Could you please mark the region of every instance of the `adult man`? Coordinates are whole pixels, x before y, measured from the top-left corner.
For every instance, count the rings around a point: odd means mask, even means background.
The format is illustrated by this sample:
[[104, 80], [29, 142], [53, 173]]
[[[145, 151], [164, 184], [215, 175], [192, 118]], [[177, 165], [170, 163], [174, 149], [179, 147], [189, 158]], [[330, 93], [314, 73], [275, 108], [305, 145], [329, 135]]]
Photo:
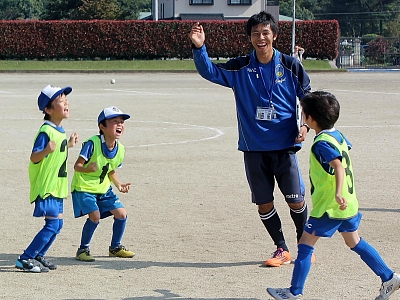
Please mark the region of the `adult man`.
[[297, 233], [297, 240], [300, 239], [307, 217], [307, 206], [304, 200], [304, 186], [298, 166], [296, 153], [301, 147], [309, 128], [305, 125], [298, 124], [298, 103], [297, 98], [301, 99], [311, 90], [309, 77], [298, 60], [290, 56], [281, 53], [272, 46], [277, 37], [278, 27], [272, 15], [264, 11], [251, 17], [247, 23], [247, 33], [254, 48], [253, 52], [246, 56], [234, 58], [223, 64], [215, 64], [210, 61], [205, 46], [205, 34], [202, 26], [198, 22], [193, 26], [189, 36], [193, 44], [193, 52], [195, 65], [200, 75], [211, 82], [233, 89], [236, 101], [239, 138], [238, 149], [244, 152], [244, 161], [247, 178], [252, 194], [252, 200], [258, 207], [259, 216], [277, 248], [272, 257], [265, 262], [266, 266], [278, 266], [291, 262], [291, 256], [283, 235], [281, 221], [275, 208], [273, 195], [275, 179], [290, 208], [290, 213], [295, 225]]

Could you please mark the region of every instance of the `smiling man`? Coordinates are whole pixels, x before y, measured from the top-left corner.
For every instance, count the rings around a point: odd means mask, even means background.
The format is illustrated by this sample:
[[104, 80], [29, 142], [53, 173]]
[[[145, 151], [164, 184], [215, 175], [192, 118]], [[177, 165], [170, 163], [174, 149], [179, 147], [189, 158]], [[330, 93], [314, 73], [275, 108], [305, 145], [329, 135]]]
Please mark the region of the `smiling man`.
[[276, 181], [290, 209], [290, 214], [296, 228], [298, 242], [302, 234], [307, 218], [307, 206], [304, 200], [305, 188], [299, 169], [296, 153], [300, 149], [309, 129], [307, 125], [300, 122], [299, 100], [311, 91], [309, 78], [300, 62], [291, 56], [281, 53], [272, 46], [278, 35], [278, 26], [272, 15], [264, 11], [250, 17], [245, 28], [254, 49], [250, 54], [232, 59], [222, 64], [213, 64], [208, 55], [205, 44], [205, 33], [201, 24], [197, 23], [193, 25], [189, 37], [192, 42], [194, 60], [197, 70], [202, 77], [212, 82], [232, 89], [235, 95], [239, 136], [238, 149], [244, 153], [244, 161], [246, 174], [252, 196], [252, 202], [257, 205], [260, 218], [276, 246], [271, 258], [266, 260], [265, 265], [275, 267], [291, 262], [291, 256], [282, 231], [281, 220], [274, 206], [274, 187]]

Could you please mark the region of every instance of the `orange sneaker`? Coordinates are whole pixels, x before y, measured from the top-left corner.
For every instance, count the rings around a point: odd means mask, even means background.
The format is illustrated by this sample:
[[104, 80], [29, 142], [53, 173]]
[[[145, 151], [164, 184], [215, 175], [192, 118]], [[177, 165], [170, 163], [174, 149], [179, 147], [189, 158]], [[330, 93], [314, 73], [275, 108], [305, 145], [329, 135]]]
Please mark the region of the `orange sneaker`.
[[269, 259], [265, 261], [265, 266], [276, 267], [278, 267], [282, 265], [283, 264], [290, 264], [291, 262], [291, 254], [287, 251], [283, 250], [282, 248], [278, 248], [272, 255], [272, 258]]
[[316, 257], [314, 253], [312, 253], [311, 262], [311, 264], [315, 263]]

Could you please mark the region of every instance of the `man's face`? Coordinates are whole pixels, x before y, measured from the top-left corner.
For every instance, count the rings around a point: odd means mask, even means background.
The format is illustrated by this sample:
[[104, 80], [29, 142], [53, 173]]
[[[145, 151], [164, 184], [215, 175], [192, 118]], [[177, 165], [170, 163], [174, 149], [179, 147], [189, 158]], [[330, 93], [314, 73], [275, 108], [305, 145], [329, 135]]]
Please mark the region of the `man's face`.
[[257, 55], [265, 55], [269, 53], [271, 53], [273, 45], [274, 40], [275, 42], [276, 36], [275, 34], [270, 27], [270, 25], [259, 24], [255, 26], [254, 26], [251, 31], [250, 40], [253, 46], [256, 51]]

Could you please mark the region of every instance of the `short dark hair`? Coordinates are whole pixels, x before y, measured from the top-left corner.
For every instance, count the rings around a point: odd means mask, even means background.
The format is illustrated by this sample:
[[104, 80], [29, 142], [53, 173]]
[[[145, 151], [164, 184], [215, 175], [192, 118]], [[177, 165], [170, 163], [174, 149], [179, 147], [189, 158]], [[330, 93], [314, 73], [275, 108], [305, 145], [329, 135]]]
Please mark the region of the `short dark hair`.
[[[104, 120], [102, 120], [99, 124], [100, 126], [100, 124], [104, 126], [105, 127], [107, 127], [106, 120], [105, 118]], [[103, 132], [99, 127], [99, 134], [102, 135], [103, 133]]]
[[306, 117], [310, 116], [316, 121], [318, 125], [322, 130], [329, 129], [333, 128], [335, 124], [339, 117], [340, 110], [340, 106], [338, 101], [334, 95], [328, 92], [324, 91], [316, 91], [307, 95], [302, 99], [300, 100], [302, 107], [303, 112]]
[[269, 13], [265, 11], [261, 11], [260, 13], [252, 15], [247, 22], [246, 28], [247, 34], [249, 37], [251, 35], [251, 31], [253, 27], [258, 25], [261, 24], [265, 25], [269, 25], [275, 36], [276, 35], [278, 34], [278, 26], [276, 21], [274, 17]]
[[[44, 118], [44, 120], [50, 121], [51, 118], [50, 115], [45, 112], [45, 109], [42, 111], [45, 113]], [[51, 109], [52, 107], [52, 106], [54, 99], [50, 101], [49, 101], [46, 106], [45, 108], [46, 108]]]

